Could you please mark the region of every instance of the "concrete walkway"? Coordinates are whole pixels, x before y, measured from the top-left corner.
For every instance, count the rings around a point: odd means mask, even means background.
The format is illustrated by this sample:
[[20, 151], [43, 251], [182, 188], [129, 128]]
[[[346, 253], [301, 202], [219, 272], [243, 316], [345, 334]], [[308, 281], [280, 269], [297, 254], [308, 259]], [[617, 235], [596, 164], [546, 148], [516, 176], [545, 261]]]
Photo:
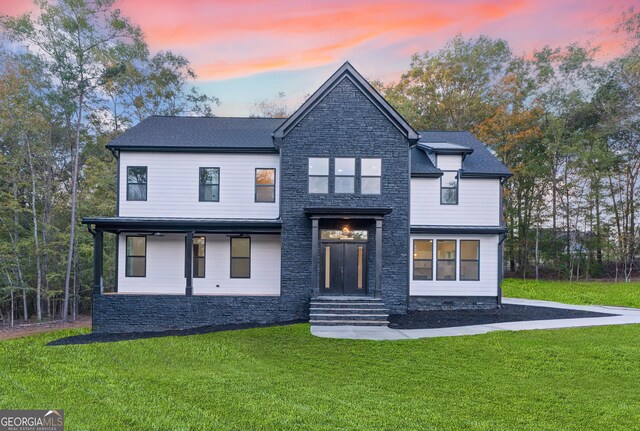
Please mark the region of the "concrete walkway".
[[493, 331], [512, 331], [566, 328], [630, 324], [640, 324], [640, 309], [608, 306], [588, 306], [564, 304], [555, 302], [535, 300], [508, 298], [504, 298], [502, 303], [521, 305], [580, 310], [612, 314], [617, 316], [603, 317], [510, 322], [445, 328], [421, 329], [394, 329], [386, 327], [348, 326], [311, 326], [311, 333], [316, 336], [326, 338], [381, 340], [413, 339], [484, 334]]

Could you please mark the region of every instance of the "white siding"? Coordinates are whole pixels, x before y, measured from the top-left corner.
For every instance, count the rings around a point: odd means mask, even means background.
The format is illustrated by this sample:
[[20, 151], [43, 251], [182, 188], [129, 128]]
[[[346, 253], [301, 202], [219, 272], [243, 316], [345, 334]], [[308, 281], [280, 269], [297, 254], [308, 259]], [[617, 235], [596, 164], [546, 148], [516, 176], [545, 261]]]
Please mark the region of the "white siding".
[[[139, 152], [120, 152], [120, 202], [119, 215], [123, 217], [162, 217], [276, 219], [279, 215], [279, 155], [275, 154], [156, 153]], [[199, 167], [220, 167], [220, 202], [199, 202]], [[274, 203], [255, 203], [255, 168], [276, 168], [276, 199]], [[127, 166], [147, 166], [148, 171], [147, 201], [127, 201]]]
[[[497, 296], [498, 276], [498, 235], [481, 236], [475, 235], [443, 235], [415, 234], [411, 236], [410, 248], [410, 295], [415, 296]], [[453, 239], [458, 240], [457, 244], [456, 281], [435, 281], [435, 270], [436, 264], [435, 241], [439, 239]], [[413, 280], [413, 239], [434, 239], [434, 245], [434, 280]], [[459, 262], [460, 248], [459, 239], [480, 240], [480, 272], [479, 281], [459, 281], [460, 266]]]
[[440, 205], [440, 178], [411, 178], [411, 194], [410, 221], [411, 225], [460, 225], [483, 226], [496, 226], [500, 224], [500, 184], [498, 179], [467, 179], [463, 178], [459, 180], [459, 190], [458, 205]]
[[[280, 295], [280, 235], [251, 235], [251, 279], [230, 278], [230, 238], [225, 235], [206, 235], [206, 263], [205, 278], [194, 278], [194, 295]], [[119, 246], [118, 281], [118, 292], [123, 293], [156, 294], [173, 294], [184, 295], [186, 282], [184, 274], [185, 235], [174, 234], [159, 237], [151, 236], [147, 237], [146, 277], [125, 277], [126, 243], [126, 235], [121, 233]]]
[[462, 159], [460, 155], [437, 155], [436, 159], [437, 167], [442, 170], [449, 171], [458, 171], [461, 167]]

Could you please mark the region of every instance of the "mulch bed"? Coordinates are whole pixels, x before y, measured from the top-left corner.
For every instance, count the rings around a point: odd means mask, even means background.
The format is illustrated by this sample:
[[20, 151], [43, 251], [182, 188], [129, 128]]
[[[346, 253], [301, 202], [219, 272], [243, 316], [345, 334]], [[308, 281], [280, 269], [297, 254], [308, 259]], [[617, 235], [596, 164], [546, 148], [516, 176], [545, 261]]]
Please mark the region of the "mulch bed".
[[415, 311], [402, 315], [390, 315], [389, 320], [389, 327], [396, 329], [418, 329], [441, 328], [511, 322], [541, 320], [566, 319], [615, 316], [615, 314], [609, 314], [578, 310], [574, 310], [532, 306], [505, 304], [500, 309], [478, 310], [447, 310]]
[[4, 326], [0, 327], [0, 340], [24, 337], [63, 329], [84, 328], [91, 327], [91, 316], [80, 315], [75, 322], [49, 321], [45, 321], [37, 323], [17, 323], [14, 327]]
[[232, 330], [281, 326], [307, 322], [304, 320], [295, 320], [291, 321], [265, 324], [257, 323], [214, 325], [195, 328], [150, 332], [112, 333], [92, 333], [67, 337], [54, 340], [48, 343], [49, 346], [102, 343], [161, 337], [170, 336], [180, 336], [197, 335]]

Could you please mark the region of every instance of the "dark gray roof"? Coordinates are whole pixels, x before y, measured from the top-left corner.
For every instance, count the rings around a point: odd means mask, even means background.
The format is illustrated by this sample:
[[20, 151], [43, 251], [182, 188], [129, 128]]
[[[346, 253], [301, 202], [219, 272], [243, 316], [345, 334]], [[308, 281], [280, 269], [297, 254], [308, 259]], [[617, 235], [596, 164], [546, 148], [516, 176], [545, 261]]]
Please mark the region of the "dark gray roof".
[[[489, 176], [504, 177], [511, 176], [511, 173], [505, 165], [496, 158], [482, 142], [469, 132], [463, 131], [420, 131], [419, 143], [440, 143], [444, 142], [456, 144], [471, 148], [473, 152], [465, 156], [462, 166], [461, 177], [485, 177]], [[432, 169], [432, 163], [431, 167], [425, 166], [417, 169]], [[414, 164], [412, 161], [412, 174], [414, 174]], [[412, 156], [416, 153], [415, 147]]]
[[426, 153], [426, 152], [417, 146], [413, 146], [411, 150], [411, 175], [419, 177], [438, 177], [442, 176], [442, 171], [434, 166], [434, 165]]
[[380, 112], [406, 136], [411, 143], [415, 143], [418, 137], [418, 133], [409, 124], [378, 92], [347, 60], [346, 62], [323, 83], [321, 87], [312, 94], [274, 133], [274, 138], [278, 142], [292, 130], [299, 121], [303, 118], [329, 93], [344, 79], [350, 79], [353, 84], [365, 95]]
[[271, 135], [286, 119], [271, 118], [196, 117], [152, 116], [142, 121], [108, 144], [106, 148], [140, 150], [170, 150], [193, 151], [201, 150], [218, 151], [241, 151], [276, 152]]

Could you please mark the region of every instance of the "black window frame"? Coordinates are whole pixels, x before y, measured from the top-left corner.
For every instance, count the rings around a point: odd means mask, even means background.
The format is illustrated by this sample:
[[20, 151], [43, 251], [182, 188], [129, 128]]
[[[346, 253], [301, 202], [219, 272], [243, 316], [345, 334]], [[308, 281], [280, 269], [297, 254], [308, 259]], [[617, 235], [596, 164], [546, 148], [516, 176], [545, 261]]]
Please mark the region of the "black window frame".
[[[455, 239], [437, 239], [436, 242], [435, 252], [436, 268], [435, 270], [436, 274], [436, 281], [458, 281], [458, 276], [457, 259], [459, 250], [458, 249], [458, 241]], [[455, 246], [453, 259], [440, 259], [438, 256], [438, 244], [441, 242], [453, 242]], [[454, 268], [454, 277], [451, 279], [441, 278], [439, 277], [438, 264], [440, 261], [447, 262], [453, 262]]]
[[[460, 249], [459, 253], [460, 257], [460, 281], [480, 281], [480, 255], [481, 247], [480, 240], [474, 239], [468, 239], [462, 240], [461, 238], [459, 247]], [[477, 259], [462, 259], [462, 242], [477, 242]], [[463, 262], [477, 262], [477, 267], [476, 278], [463, 278], [462, 265]]]
[[[443, 174], [440, 178], [440, 205], [459, 205], [459, 183], [460, 179], [459, 170], [443, 170]], [[447, 186], [443, 186], [444, 173], [448, 172], [454, 172], [455, 174], [456, 183], [455, 187]], [[444, 202], [443, 199], [444, 194], [443, 191], [446, 190], [455, 190], [455, 202]]]
[[[360, 195], [364, 195], [375, 196], [382, 194], [382, 177], [383, 161], [381, 157], [366, 157], [364, 158], [360, 158]], [[380, 166], [379, 175], [363, 175], [363, 160], [380, 160]], [[363, 193], [362, 188], [363, 179], [368, 178], [379, 178], [379, 189], [378, 193]]]
[[[254, 203], [272, 203], [276, 202], [276, 189], [277, 173], [276, 168], [255, 168], [254, 175]], [[273, 184], [266, 185], [266, 184], [257, 184], [258, 176], [258, 170], [269, 170], [273, 171]], [[273, 188], [273, 200], [258, 200], [258, 188]]]
[[[252, 246], [251, 237], [241, 236], [239, 237], [230, 237], [230, 278], [237, 279], [251, 279], [251, 264]], [[249, 253], [248, 257], [244, 256], [234, 257], [233, 252], [233, 241], [236, 240], [240, 240], [240, 239], [244, 240], [248, 240], [249, 244]], [[248, 268], [248, 276], [234, 276], [233, 266], [234, 260], [248, 260], [249, 263]]]
[[[192, 278], [206, 278], [206, 236], [201, 235], [199, 236], [194, 236], [192, 242], [193, 240], [192, 247]], [[203, 256], [198, 256], [196, 252], [196, 239], [203, 239], [203, 249], [204, 251]], [[201, 267], [203, 268], [203, 275], [199, 276], [196, 272], [196, 268], [200, 268]], [[201, 266], [199, 263], [196, 267], [196, 261], [202, 260]]]
[[[430, 281], [434, 281], [434, 247], [435, 241], [432, 239], [423, 238], [413, 239], [413, 280]], [[426, 241], [431, 242], [431, 259], [417, 259], [416, 256], [417, 255], [416, 250], [416, 243], [420, 241]], [[416, 262], [431, 262], [431, 273], [429, 278], [421, 276], [416, 276]]]
[[[220, 202], [220, 167], [199, 167], [199, 202]], [[211, 183], [202, 183], [202, 171], [206, 169], [213, 169], [217, 170], [217, 176], [218, 180], [217, 184]], [[204, 196], [204, 188], [208, 186], [217, 186], [217, 199], [213, 199], [209, 200], [203, 198]]]
[[[357, 159], [354, 157], [334, 157], [334, 194], [342, 194], [346, 195], [355, 194], [355, 189], [356, 169]], [[337, 168], [337, 159], [346, 159], [353, 160], [353, 174], [347, 175], [339, 174]], [[353, 183], [352, 187], [352, 191], [348, 192], [338, 192], [336, 188], [336, 182], [337, 178], [352, 178]]]
[[[308, 194], [321, 195], [325, 195], [330, 193], [330, 183], [329, 178], [330, 180], [331, 166], [331, 159], [328, 157], [308, 157], [307, 169], [307, 173], [308, 185], [307, 190]], [[320, 175], [310, 174], [309, 169], [311, 159], [325, 159], [327, 162], [327, 175]], [[322, 178], [326, 179], [327, 188], [327, 192], [311, 192], [310, 187], [311, 183], [310, 178]]]
[[[127, 166], [127, 184], [126, 201], [147, 201], [148, 197], [148, 166]], [[134, 168], [143, 168], [145, 171], [145, 183], [134, 183], [130, 182], [129, 170]], [[144, 199], [130, 199], [130, 185], [144, 185]]]
[[[147, 237], [144, 235], [125, 235], [125, 277], [130, 278], [145, 278], [147, 273], [147, 241]], [[129, 238], [142, 238], [144, 241], [144, 255], [129, 255], [129, 249], [128, 244]], [[144, 275], [129, 275], [131, 267], [130, 258], [136, 259], [143, 258], [144, 260]]]

